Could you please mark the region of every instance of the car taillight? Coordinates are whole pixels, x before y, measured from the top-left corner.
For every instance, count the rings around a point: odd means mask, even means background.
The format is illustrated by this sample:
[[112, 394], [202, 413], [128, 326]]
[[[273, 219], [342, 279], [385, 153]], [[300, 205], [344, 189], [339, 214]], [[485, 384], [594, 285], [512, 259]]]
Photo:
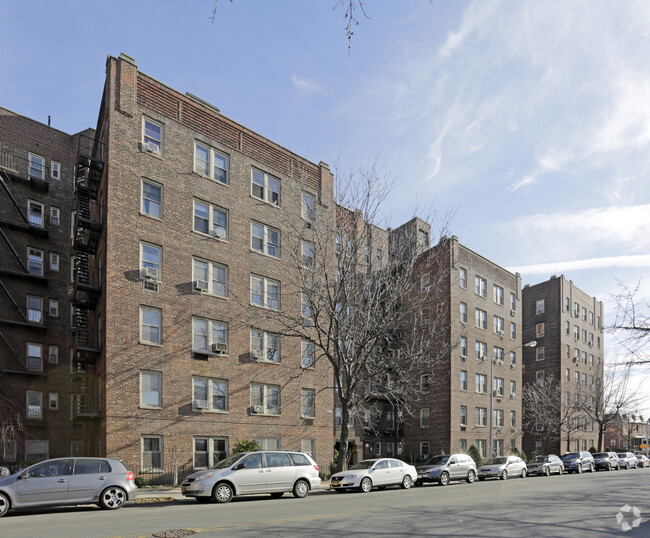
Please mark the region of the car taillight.
[[313, 464], [314, 469], [317, 471], [319, 471], [319, 466], [317, 464]]
[[127, 475], [127, 481], [133, 481], [134, 479], [134, 473], [130, 471], [129, 471]]

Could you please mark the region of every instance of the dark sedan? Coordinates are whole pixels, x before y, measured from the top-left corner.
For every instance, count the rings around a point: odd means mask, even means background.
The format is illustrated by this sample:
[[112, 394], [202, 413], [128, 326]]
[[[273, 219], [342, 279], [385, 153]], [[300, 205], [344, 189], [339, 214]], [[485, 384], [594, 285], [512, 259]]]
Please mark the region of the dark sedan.
[[604, 452], [602, 453], [597, 453], [593, 454], [594, 462], [596, 470], [605, 470], [610, 471], [614, 469], [619, 471], [620, 467], [619, 457], [613, 452]]

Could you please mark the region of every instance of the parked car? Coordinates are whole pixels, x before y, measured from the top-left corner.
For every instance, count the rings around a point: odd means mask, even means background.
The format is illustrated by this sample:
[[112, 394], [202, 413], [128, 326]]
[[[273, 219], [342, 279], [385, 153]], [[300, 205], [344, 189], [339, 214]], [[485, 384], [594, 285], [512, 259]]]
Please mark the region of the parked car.
[[597, 453], [593, 454], [595, 469], [598, 470], [602, 469], [605, 470], [610, 471], [613, 469], [620, 470], [620, 464], [619, 459], [615, 452], [604, 452], [602, 453]]
[[452, 454], [450, 455], [439, 455], [431, 457], [422, 465], [417, 467], [417, 485], [421, 485], [428, 482], [436, 482], [443, 486], [448, 485], [451, 480], [465, 480], [469, 483], [474, 482], [477, 476], [477, 468], [473, 459], [469, 456], [465, 454]]
[[519, 476], [524, 479], [527, 474], [527, 467], [525, 462], [518, 456], [506, 456], [502, 457], [494, 457], [478, 469], [478, 476], [479, 480], [484, 480], [488, 478], [497, 478], [505, 480], [511, 476]]
[[650, 466], [650, 462], [649, 458], [645, 455], [641, 454], [636, 456], [638, 461], [638, 467], [640, 467], [645, 468]]
[[527, 463], [527, 471], [529, 475], [535, 474], [538, 475], [544, 475], [548, 476], [553, 473], [557, 473], [561, 475], [564, 471], [564, 465], [561, 459], [557, 455], [551, 454], [545, 456], [543, 455], [537, 456]]
[[638, 467], [638, 461], [636, 457], [633, 453], [629, 452], [616, 452], [619, 459], [621, 468], [629, 469]]
[[569, 473], [581, 473], [586, 470], [591, 472], [595, 472], [595, 466], [594, 459], [590, 452], [586, 451], [580, 452], [572, 452], [566, 453], [561, 457], [565, 467], [565, 470]]
[[398, 485], [405, 489], [410, 488], [417, 479], [417, 473], [414, 466], [392, 458], [378, 458], [363, 460], [353, 465], [348, 470], [333, 474], [330, 480], [330, 488], [338, 492], [342, 492], [351, 489], [356, 489], [367, 494], [374, 486], [381, 489], [393, 485]]
[[124, 503], [137, 497], [138, 489], [135, 484], [134, 475], [120, 460], [103, 458], [57, 458], [43, 461], [0, 479], [0, 517], [5, 515], [10, 509], [31, 508], [37, 507], [96, 503], [102, 508], [111, 510], [120, 508]]
[[187, 497], [193, 497], [200, 502], [209, 502], [226, 503], [236, 496], [250, 494], [261, 494], [268, 493], [275, 498], [280, 498], [285, 492], [292, 492], [296, 498], [305, 498], [312, 489], [320, 485], [319, 468], [315, 461], [306, 453], [295, 451], [266, 451], [262, 450], [235, 454], [219, 462], [215, 467], [193, 473], [187, 476], [181, 485], [181, 493]]

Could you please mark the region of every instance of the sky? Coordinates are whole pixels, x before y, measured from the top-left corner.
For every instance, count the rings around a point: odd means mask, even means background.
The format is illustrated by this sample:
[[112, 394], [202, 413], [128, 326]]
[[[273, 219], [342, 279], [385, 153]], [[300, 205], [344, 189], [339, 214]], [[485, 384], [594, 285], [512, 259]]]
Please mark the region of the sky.
[[[465, 245], [506, 268], [521, 273], [524, 284], [535, 284], [560, 273], [605, 304], [605, 324], [613, 322], [613, 299], [619, 281], [640, 287], [640, 298], [650, 298], [650, 3], [645, 0], [518, 0], [365, 0], [366, 17], [360, 12], [349, 49], [345, 31], [345, 11], [336, 0], [219, 0], [215, 21], [211, 20], [213, 0], [172, 1], [12, 0], [0, 3], [2, 73], [0, 77], [0, 105], [29, 117], [72, 134], [95, 125], [104, 82], [106, 57], [124, 53], [134, 58], [140, 70], [179, 91], [190, 92], [215, 105], [225, 115], [316, 163], [324, 161], [344, 172], [378, 162], [397, 185], [386, 206], [386, 221], [395, 227], [416, 215], [452, 215], [448, 230]], [[606, 355], [619, 358], [622, 351], [606, 336]], [[638, 369], [638, 383], [649, 373]]]

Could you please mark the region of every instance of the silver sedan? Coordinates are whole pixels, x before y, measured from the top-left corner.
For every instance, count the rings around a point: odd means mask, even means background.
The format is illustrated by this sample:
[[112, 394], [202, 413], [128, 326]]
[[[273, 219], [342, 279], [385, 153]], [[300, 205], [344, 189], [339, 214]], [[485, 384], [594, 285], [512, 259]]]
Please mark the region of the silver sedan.
[[417, 479], [417, 472], [414, 466], [405, 463], [400, 460], [389, 458], [363, 460], [352, 466], [348, 470], [336, 473], [330, 478], [330, 488], [338, 492], [355, 489], [365, 493], [369, 492], [375, 487], [382, 489], [387, 486], [398, 485], [405, 489], [410, 488]]

